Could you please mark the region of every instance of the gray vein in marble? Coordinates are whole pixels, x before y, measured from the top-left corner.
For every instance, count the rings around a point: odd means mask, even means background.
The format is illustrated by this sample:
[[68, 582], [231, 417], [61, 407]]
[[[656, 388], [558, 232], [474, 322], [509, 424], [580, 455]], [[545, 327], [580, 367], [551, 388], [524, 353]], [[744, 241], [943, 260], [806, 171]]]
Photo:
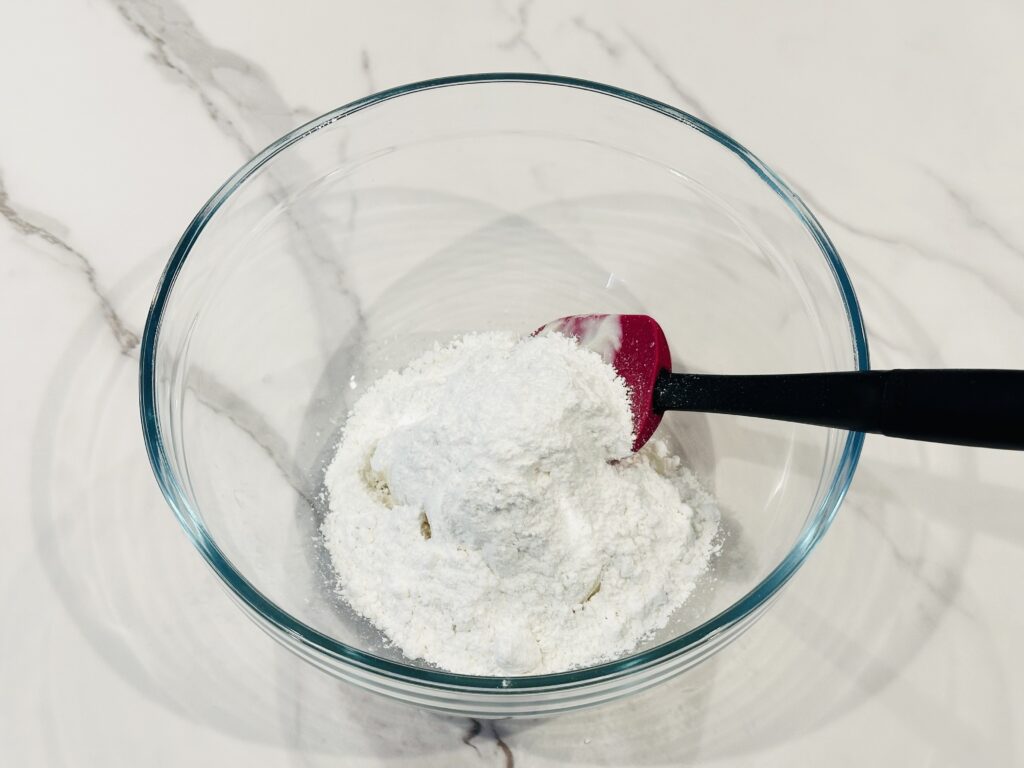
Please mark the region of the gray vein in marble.
[[[1017, 297], [1013, 292], [1008, 291], [1003, 282], [981, 270], [977, 269], [974, 262], [966, 262], [955, 256], [909, 238], [883, 232], [858, 225], [837, 215], [804, 189], [794, 186], [802, 199], [809, 204], [813, 212], [837, 225], [852, 234], [884, 246], [905, 248], [923, 259], [941, 263], [978, 281], [1015, 313], [1019, 312]], [[994, 229], [990, 223], [978, 218], [972, 208], [966, 208], [962, 203], [959, 207], [963, 210], [971, 223], [995, 237], [1013, 252], [1022, 255], [1005, 237], [1002, 233]], [[954, 203], [961, 199], [966, 203], [966, 199], [954, 197]]]
[[[312, 500], [301, 488], [301, 476], [286, 458], [288, 453], [287, 443], [252, 406], [212, 377], [196, 370], [200, 385], [196, 391], [198, 399], [206, 406], [223, 415], [257, 444], [278, 468], [285, 479], [303, 499], [312, 505]], [[105, 321], [119, 348], [120, 354], [136, 360], [140, 336], [128, 327], [99, 283], [95, 268], [88, 257], [52, 231], [29, 220], [12, 203], [2, 175], [0, 175], [0, 214], [19, 234], [40, 239], [71, 257], [75, 265], [85, 278], [90, 291], [99, 303]]]
[[150, 44], [153, 61], [196, 94], [204, 109], [216, 124], [242, 151], [246, 158], [294, 127], [293, 110], [280, 93], [267, 73], [256, 63], [240, 55], [212, 44], [198, 29], [186, 11], [175, 0], [111, 0], [114, 7], [130, 28]]
[[[31, 457], [29, 475], [33, 545], [46, 580], [81, 636], [110, 669], [145, 698], [206, 726], [229, 727], [233, 733], [242, 722], [244, 735], [251, 736], [249, 718], [234, 718], [222, 708], [196, 707], [187, 689], [176, 685], [180, 680], [173, 658], [154, 667], [146, 662], [160, 656], [159, 650], [149, 646], [150, 655], [139, 654], [129, 641], [136, 629], [142, 630], [154, 616], [139, 614], [140, 626], [131, 625], [131, 634], [119, 609], [127, 604], [106, 603], [103, 578], [125, 582], [120, 544], [132, 528], [118, 525], [110, 536], [107, 528], [123, 516], [136, 514], [139, 498], [152, 499], [151, 493], [139, 494], [138, 489], [153, 487], [140, 447], [126, 455], [123, 450], [124, 426], [137, 425], [132, 398], [123, 396], [136, 390], [138, 349], [122, 355], [102, 354], [108, 327], [92, 321], [79, 324], [56, 361], [58, 374], [48, 378], [28, 452]], [[67, 484], [67, 473], [61, 469], [61, 457], [70, 449], [106, 459], [101, 470], [85, 470], [82, 492], [58, 497], [53, 490]], [[103, 551], [104, 571], [96, 570], [93, 534], [103, 533], [104, 544], [114, 543]], [[103, 478], [114, 478], [118, 491], [111, 496]], [[182, 636], [171, 632], [170, 641], [161, 634], [160, 640], [169, 642]], [[96, 382], [109, 383], [92, 395]], [[175, 684], [161, 684], [165, 673]], [[134, 590], [126, 586], [125, 597], [131, 598]], [[70, 412], [83, 418], [67, 419]]]
[[856, 504], [850, 504], [850, 512], [864, 522], [875, 531], [888, 548], [892, 556], [909, 574], [915, 578], [934, 599], [939, 606], [951, 609], [972, 620], [976, 618], [972, 612], [958, 602], [957, 597], [961, 584], [960, 575], [944, 567], [939, 581], [927, 577], [923, 571], [924, 567], [930, 563], [936, 562], [936, 558], [930, 557], [928, 553], [912, 556], [906, 553], [884, 527], [873, 516]]
[[94, 267], [88, 258], [64, 239], [48, 229], [31, 221], [18, 211], [10, 199], [2, 175], [0, 175], [0, 215], [19, 233], [25, 236], [40, 239], [71, 257], [79, 271], [84, 275], [89, 289], [99, 303], [103, 316], [117, 343], [121, 354], [127, 355], [138, 346], [140, 340], [137, 334], [128, 329], [100, 284]]
[[510, 747], [502, 738], [497, 728], [497, 724], [493, 721], [490, 721], [490, 728], [496, 744], [499, 749], [503, 754], [505, 759], [505, 764], [504, 768], [514, 768], [514, 756]]
[[462, 738], [462, 743], [470, 747], [479, 755], [480, 753], [478, 747], [472, 743], [475, 738], [480, 735], [482, 728], [482, 724], [480, 720], [471, 717], [469, 727]]
[[620, 27], [621, 32], [630, 42], [632, 46], [655, 72], [661, 77], [677, 97], [682, 100], [692, 113], [705, 120], [712, 121], [710, 113], [701, 101], [684, 88], [662, 61], [659, 56], [637, 37], [624, 27]]
[[311, 509], [315, 504], [311, 493], [303, 489], [303, 475], [289, 458], [291, 452], [287, 442], [254, 406], [211, 375], [204, 371], [193, 368], [189, 375], [188, 389], [194, 393], [198, 401], [218, 415], [222, 416], [251, 439], [273, 463], [287, 483]]
[[480, 750], [472, 741], [478, 737], [486, 730], [486, 735], [492, 739], [496, 748], [502, 753], [504, 760], [504, 768], [514, 768], [515, 762], [513, 753], [510, 747], [502, 738], [497, 728], [496, 722], [492, 720], [482, 721], [471, 717], [469, 727], [462, 738], [462, 742], [473, 749], [478, 755], [482, 756]]
[[577, 16], [572, 19], [573, 25], [584, 34], [592, 38], [601, 49], [610, 57], [617, 60], [621, 54], [621, 49], [609, 37], [599, 30], [592, 26], [581, 16]]
[[366, 48], [362, 48], [360, 54], [360, 68], [366, 82], [368, 93], [375, 93], [377, 89], [376, 87], [372, 64], [369, 54]]
[[[875, 318], [867, 316], [864, 321], [870, 343], [875, 346], [881, 341], [894, 351], [925, 355], [928, 359], [937, 360], [941, 358], [940, 349], [933, 335], [928, 332], [907, 308], [904, 300], [885, 279], [877, 279], [873, 271], [863, 270], [855, 278], [855, 288], [860, 293], [870, 283], [874, 290], [884, 295], [885, 306], [889, 311], [901, 314], [900, 326], [915, 336], [914, 345], [901, 345], [890, 339], [890, 329], [884, 324], [879, 324]], [[822, 205], [818, 199], [800, 187], [790, 182], [793, 188], [814, 213], [855, 235], [887, 247], [905, 247], [917, 255], [926, 258], [924, 251], [904, 242], [898, 238], [867, 230], [837, 217], [831, 210]]]
[[[201, 371], [194, 371], [198, 385], [195, 390], [200, 402], [224, 416], [254, 441], [277, 467], [286, 481], [311, 506], [312, 498], [302, 490], [301, 475], [286, 457], [289, 453], [287, 443], [271, 426], [256, 409], [214, 378]], [[12, 204], [3, 179], [0, 174], [0, 214], [16, 231], [25, 236], [38, 238], [69, 255], [85, 278], [90, 291], [98, 302], [107, 326], [118, 346], [121, 355], [137, 361], [140, 335], [127, 326], [100, 285], [95, 268], [87, 256], [51, 231], [30, 221]]]
[[905, 246], [913, 250], [919, 250], [901, 238], [862, 227], [839, 216], [833, 211], [821, 203], [820, 199], [812, 195], [804, 188], [794, 185], [800, 198], [811, 207], [812, 211], [831, 221], [851, 233], [884, 245]]
[[538, 50], [527, 37], [530, 14], [534, 0], [523, 0], [517, 7], [511, 17], [516, 26], [514, 33], [506, 40], [498, 44], [502, 50], [511, 50], [517, 47], [521, 47], [525, 50], [539, 63], [547, 70], [547, 64]]
[[[261, 67], [237, 54], [215, 46], [201, 34], [184, 9], [173, 0], [112, 0], [114, 6], [131, 28], [151, 44], [157, 64], [170, 72], [196, 95], [216, 125], [248, 156], [293, 128], [294, 112]], [[319, 212], [308, 206], [304, 214], [289, 209], [285, 214], [294, 233], [295, 255], [314, 295], [326, 284], [351, 301], [354, 315], [361, 325], [362, 313], [355, 298], [346, 287], [345, 272], [330, 240], [321, 237]], [[281, 203], [292, 189], [286, 179], [282, 180], [274, 166], [269, 164], [264, 173], [277, 184], [276, 199]], [[325, 339], [323, 352], [326, 356], [334, 351]]]
[[941, 187], [971, 226], [980, 231], [984, 232], [1011, 253], [1024, 259], [1024, 247], [1013, 242], [1009, 236], [980, 213], [975, 203], [970, 200], [966, 195], [933, 170], [923, 166], [922, 171]]
[[[860, 296], [869, 296], [868, 287], [881, 297], [876, 301], [881, 301], [885, 311], [881, 322], [877, 315], [865, 317], [864, 323], [870, 346], [874, 348], [874, 354], [878, 352], [878, 341], [884, 344], [893, 352], [913, 357], [922, 356], [928, 360], [941, 361], [941, 349], [937, 340], [908, 308], [905, 299], [884, 275], [877, 275], [871, 271], [866, 270], [856, 275], [854, 284]], [[900, 343], [896, 337], [900, 332], [911, 335], [912, 339], [907, 343]], [[891, 323], [890, 318], [891, 314], [899, 317], [897, 323]]]
[[[261, 67], [237, 54], [215, 46], [202, 35], [184, 9], [173, 0], [113, 0], [114, 7], [130, 28], [151, 44], [154, 61], [195, 93], [214, 124], [248, 156], [292, 128], [294, 112]], [[212, 377], [198, 373], [193, 388], [202, 404], [228, 419], [266, 453], [288, 483], [307, 504], [312, 505], [312, 498], [303, 489], [302, 476], [290, 459], [287, 443], [255, 408]], [[352, 301], [352, 308], [361, 328], [362, 318], [358, 304], [345, 287], [345, 276], [330, 244], [317, 237], [317, 221], [287, 213], [296, 245], [296, 254], [313, 291], [325, 284], [324, 272], [330, 276], [326, 282]], [[288, 187], [280, 182], [277, 196], [283, 199]], [[363, 51], [365, 73], [370, 76], [368, 55]], [[327, 345], [324, 351], [328, 355], [334, 351]], [[271, 167], [267, 173], [275, 178]]]
[[169, 71], [195, 93], [206, 112], [225, 134], [235, 141], [246, 155], [254, 154], [256, 150], [246, 139], [234, 121], [224, 114], [199, 80], [172, 60], [168, 43], [161, 30], [172, 24], [177, 34], [193, 38], [193, 43], [204, 43], [195, 31], [193, 26], [176, 5], [162, 3], [157, 13], [157, 4], [146, 2], [115, 0], [115, 8], [128, 25], [151, 44], [151, 58], [161, 67]]
[[308, 106], [303, 105], [299, 105], [292, 108], [291, 113], [296, 119], [296, 122], [301, 123], [307, 122], [318, 116], [318, 113]]

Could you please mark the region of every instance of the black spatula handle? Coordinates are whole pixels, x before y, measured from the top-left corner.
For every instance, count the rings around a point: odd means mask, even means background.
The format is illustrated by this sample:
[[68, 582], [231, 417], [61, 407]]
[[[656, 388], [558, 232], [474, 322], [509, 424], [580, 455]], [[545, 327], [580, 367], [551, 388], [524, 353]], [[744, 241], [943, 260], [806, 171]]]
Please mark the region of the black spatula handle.
[[1024, 449], [1024, 371], [988, 369], [899, 369], [895, 370], [769, 375], [713, 375], [662, 372], [656, 383], [653, 401], [655, 411], [678, 410], [732, 414], [817, 425], [924, 441], [1007, 449]]

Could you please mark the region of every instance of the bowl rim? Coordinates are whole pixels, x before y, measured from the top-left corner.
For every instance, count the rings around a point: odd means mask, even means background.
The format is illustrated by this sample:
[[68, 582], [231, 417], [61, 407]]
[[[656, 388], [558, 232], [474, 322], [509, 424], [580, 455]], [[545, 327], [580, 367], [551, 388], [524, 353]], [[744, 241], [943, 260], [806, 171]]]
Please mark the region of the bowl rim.
[[250, 176], [285, 149], [337, 121], [369, 107], [402, 96], [441, 88], [468, 85], [522, 83], [573, 88], [611, 97], [657, 112], [704, 134], [738, 156], [784, 201], [812, 236], [829, 265], [843, 300], [852, 339], [857, 370], [869, 369], [867, 337], [856, 295], [836, 248], [806, 205], [774, 171], [732, 138], [697, 117], [662, 102], [617, 87], [578, 78], [533, 73], [498, 72], [450, 76], [424, 80], [381, 91], [332, 110], [287, 133], [245, 163], [209, 199], [186, 228], [158, 282], [141, 341], [139, 375], [141, 423], [149, 461], [163, 496], [198, 550], [236, 599], [301, 647], [398, 681], [445, 689], [508, 694], [577, 687], [616, 677], [672, 659], [704, 644], [764, 606], [794, 574], [832, 522], [852, 480], [863, 445], [864, 433], [847, 432], [839, 463], [817, 512], [809, 519], [789, 554], [754, 588], [708, 621], [658, 646], [610, 662], [566, 672], [526, 676], [488, 676], [466, 675], [409, 665], [376, 656], [331, 638], [293, 617], [256, 589], [232, 564], [210, 536], [197, 510], [192, 509], [169, 461], [156, 409], [156, 356], [162, 319], [176, 280], [197, 238], [218, 209]]

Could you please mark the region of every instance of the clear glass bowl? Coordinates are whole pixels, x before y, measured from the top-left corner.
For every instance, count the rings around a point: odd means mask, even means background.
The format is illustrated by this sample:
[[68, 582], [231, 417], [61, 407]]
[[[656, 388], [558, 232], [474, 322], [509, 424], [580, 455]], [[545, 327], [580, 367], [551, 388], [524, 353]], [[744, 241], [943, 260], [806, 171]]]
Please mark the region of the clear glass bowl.
[[518, 74], [487, 74], [432, 80], [386, 91], [335, 110], [283, 137], [242, 167], [207, 203], [186, 230], [160, 281], [141, 345], [141, 408], [146, 445], [160, 487], [187, 533], [245, 612], [282, 644], [328, 673], [389, 696], [446, 712], [483, 717], [538, 715], [588, 706], [648, 687], [699, 663], [749, 627], [822, 537], [847, 490], [861, 449], [862, 434], [724, 416], [668, 414], [660, 430], [718, 496], [723, 512], [723, 547], [704, 582], [672, 622], [630, 656], [597, 666], [541, 676], [501, 678], [452, 674], [406, 658], [338, 599], [317, 530], [324, 511], [323, 471], [354, 399], [383, 371], [400, 366], [434, 343], [467, 331], [511, 329], [527, 333], [545, 321], [568, 314], [642, 312], [656, 316], [668, 335], [677, 369], [725, 373], [866, 369], [869, 355], [853, 288], [827, 235], [797, 196], [756, 157], [713, 127], [670, 106], [605, 85], [565, 78]]

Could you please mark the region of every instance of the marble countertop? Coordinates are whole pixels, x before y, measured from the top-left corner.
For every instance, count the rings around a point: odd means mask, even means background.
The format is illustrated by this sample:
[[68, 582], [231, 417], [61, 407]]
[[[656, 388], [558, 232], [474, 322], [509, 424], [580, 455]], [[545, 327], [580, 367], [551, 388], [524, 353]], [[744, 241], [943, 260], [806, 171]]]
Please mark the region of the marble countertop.
[[803, 193], [842, 253], [863, 306], [875, 367], [980, 366], [1024, 368], [1024, 113], [1023, 5], [1004, 2], [714, 3], [638, 2], [304, 2], [288, 4], [234, 0], [14, 0], [0, 12], [0, 341], [3, 357], [0, 603], [5, 618], [0, 665], [0, 754], [5, 765], [173, 766], [504, 765], [1007, 765], [1024, 763], [1024, 606], [1024, 455], [869, 438], [853, 488], [831, 531], [770, 612], [739, 641], [695, 671], [642, 695], [591, 711], [543, 721], [480, 723], [417, 711], [329, 680], [267, 639], [230, 603], [163, 503], [144, 456], [136, 410], [137, 343], [156, 278], [181, 230], [212, 190], [256, 150], [313, 115], [381, 88], [434, 76], [488, 70], [552, 72], [604, 81], [673, 103], [713, 122], [752, 148]]

